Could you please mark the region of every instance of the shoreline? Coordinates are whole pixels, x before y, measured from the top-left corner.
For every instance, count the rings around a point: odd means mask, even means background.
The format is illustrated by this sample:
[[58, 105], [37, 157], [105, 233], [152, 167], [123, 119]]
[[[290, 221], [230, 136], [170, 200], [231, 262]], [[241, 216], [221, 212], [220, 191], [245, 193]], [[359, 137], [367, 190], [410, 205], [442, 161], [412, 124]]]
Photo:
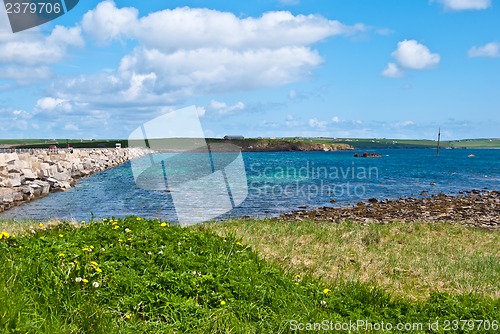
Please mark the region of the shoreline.
[[489, 229], [500, 230], [500, 190], [474, 190], [461, 191], [458, 195], [439, 194], [421, 198], [401, 198], [393, 200], [372, 198], [365, 202], [354, 203], [347, 207], [322, 207], [310, 210], [301, 209], [286, 213], [274, 219], [278, 221], [323, 221], [338, 222], [349, 220], [367, 224], [374, 223], [382, 224], [397, 221], [410, 222], [414, 221], [431, 222], [450, 222]]
[[121, 149], [83, 149], [61, 150], [52, 153], [46, 150], [30, 150], [26, 152], [0, 153], [0, 213], [27, 202], [45, 197], [51, 193], [65, 191], [71, 188], [76, 184], [78, 179], [90, 176], [98, 172], [113, 168], [130, 160], [149, 154], [148, 150], [133, 148], [125, 148]]

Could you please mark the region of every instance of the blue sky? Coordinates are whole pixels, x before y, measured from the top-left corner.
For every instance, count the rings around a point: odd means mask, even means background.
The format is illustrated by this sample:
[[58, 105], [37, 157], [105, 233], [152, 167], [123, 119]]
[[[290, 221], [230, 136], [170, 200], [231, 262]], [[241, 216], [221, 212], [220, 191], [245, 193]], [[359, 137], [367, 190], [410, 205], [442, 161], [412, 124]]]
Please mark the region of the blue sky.
[[439, 126], [444, 139], [500, 137], [500, 3], [495, 0], [347, 0], [163, 1], [104, 1], [82, 0], [72, 11], [53, 21], [36, 28], [12, 34], [4, 8], [0, 8], [0, 138], [125, 138], [141, 124], [169, 111], [196, 104], [206, 137], [220, 137], [226, 134], [240, 134], [248, 137], [269, 136], [385, 137], [390, 138], [435, 138]]

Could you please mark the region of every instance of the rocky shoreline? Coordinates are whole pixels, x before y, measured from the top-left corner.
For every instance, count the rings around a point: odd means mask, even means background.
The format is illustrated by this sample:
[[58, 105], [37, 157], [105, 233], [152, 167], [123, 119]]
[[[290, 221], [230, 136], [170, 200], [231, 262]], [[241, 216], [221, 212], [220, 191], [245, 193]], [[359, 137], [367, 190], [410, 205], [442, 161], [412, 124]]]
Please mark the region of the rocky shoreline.
[[71, 188], [79, 178], [89, 176], [94, 173], [117, 166], [129, 160], [148, 154], [146, 150], [135, 148], [126, 148], [122, 149], [82, 149], [60, 150], [56, 152], [52, 152], [45, 150], [32, 150], [25, 152], [0, 153], [0, 212], [4, 211], [25, 202], [45, 196], [52, 192], [64, 191]]
[[500, 229], [500, 191], [488, 191], [472, 190], [464, 192], [457, 196], [439, 194], [424, 198], [403, 198], [392, 200], [371, 198], [366, 202], [360, 202], [348, 207], [325, 207], [309, 210], [304, 209], [285, 214], [277, 218], [277, 220], [300, 221], [307, 220], [341, 222], [347, 220], [351, 220], [363, 223], [388, 223], [392, 221], [413, 221], [432, 222], [443, 221], [490, 229]]

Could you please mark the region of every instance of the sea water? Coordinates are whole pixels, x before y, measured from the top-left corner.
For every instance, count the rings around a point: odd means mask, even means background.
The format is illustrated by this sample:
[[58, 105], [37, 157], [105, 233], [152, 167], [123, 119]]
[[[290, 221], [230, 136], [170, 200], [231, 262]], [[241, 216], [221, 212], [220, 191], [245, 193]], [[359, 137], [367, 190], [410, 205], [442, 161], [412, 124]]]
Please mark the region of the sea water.
[[[355, 158], [354, 153], [361, 151], [317, 152], [265, 152], [243, 153], [245, 169], [240, 176], [247, 178], [248, 196], [244, 202], [219, 218], [240, 217], [270, 217], [301, 208], [351, 205], [370, 198], [393, 199], [404, 197], [418, 197], [440, 193], [453, 194], [472, 189], [500, 190], [500, 150], [490, 149], [464, 149], [442, 150], [437, 158], [436, 151], [431, 149], [379, 149], [380, 158]], [[137, 186], [134, 180], [130, 162], [79, 180], [75, 187], [65, 192], [51, 194], [47, 197], [23, 204], [0, 214], [0, 218], [21, 220], [26, 219], [42, 220], [55, 219], [88, 220], [92, 218], [99, 219], [106, 217], [124, 217], [130, 215], [176, 221], [176, 213], [170, 192], [162, 190], [146, 190]]]

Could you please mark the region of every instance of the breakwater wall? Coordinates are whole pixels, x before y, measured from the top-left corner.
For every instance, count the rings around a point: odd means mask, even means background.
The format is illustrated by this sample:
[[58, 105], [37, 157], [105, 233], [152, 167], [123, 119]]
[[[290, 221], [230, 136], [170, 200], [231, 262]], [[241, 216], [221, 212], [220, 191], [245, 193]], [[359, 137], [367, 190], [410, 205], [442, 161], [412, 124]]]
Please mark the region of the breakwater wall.
[[14, 151], [0, 152], [0, 212], [27, 201], [42, 197], [52, 192], [64, 191], [71, 188], [75, 184], [77, 179], [117, 166], [129, 160], [148, 154], [146, 150], [134, 148], [125, 148], [121, 149], [83, 149], [61, 150], [54, 152], [43, 150]]

